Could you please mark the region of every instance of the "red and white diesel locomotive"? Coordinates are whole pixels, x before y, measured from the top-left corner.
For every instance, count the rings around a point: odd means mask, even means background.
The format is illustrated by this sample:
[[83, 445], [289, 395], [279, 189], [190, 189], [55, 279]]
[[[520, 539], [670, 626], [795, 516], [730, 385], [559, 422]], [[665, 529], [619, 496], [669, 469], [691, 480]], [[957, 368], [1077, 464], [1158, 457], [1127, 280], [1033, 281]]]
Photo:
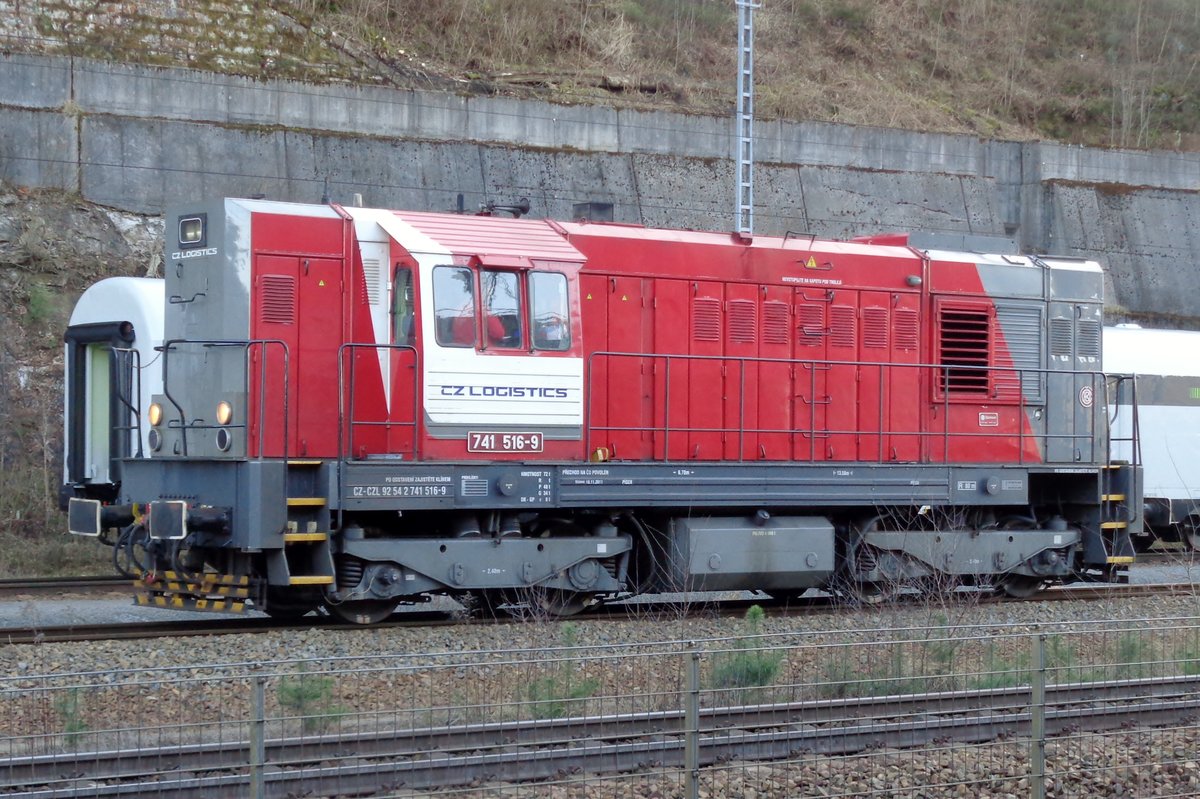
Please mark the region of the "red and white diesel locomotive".
[[1020, 596], [1051, 582], [1122, 579], [1142, 524], [1136, 445], [1126, 441], [1116, 462], [1109, 413], [1133, 413], [1132, 382], [1101, 372], [1102, 272], [1086, 260], [952, 251], [904, 234], [845, 241], [652, 229], [636, 226], [226, 199], [172, 210], [166, 217], [165, 281], [106, 280], [84, 295], [67, 334], [67, 451], [65, 495], [71, 532], [113, 538], [116, 563], [141, 579], [143, 603], [228, 610], [250, 603], [274, 615], [295, 615], [321, 607], [358, 623], [379, 620], [404, 603], [442, 594], [566, 614], [603, 600], [639, 592], [753, 589], [784, 596], [816, 587], [857, 596], [899, 586], [989, 585]]

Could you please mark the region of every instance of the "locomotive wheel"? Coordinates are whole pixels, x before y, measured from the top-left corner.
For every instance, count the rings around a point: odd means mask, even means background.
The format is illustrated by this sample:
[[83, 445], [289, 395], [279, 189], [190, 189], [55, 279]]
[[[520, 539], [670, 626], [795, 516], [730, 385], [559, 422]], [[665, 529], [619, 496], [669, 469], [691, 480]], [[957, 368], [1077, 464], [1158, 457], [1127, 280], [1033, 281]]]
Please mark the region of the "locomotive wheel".
[[1200, 551], [1200, 528], [1195, 519], [1189, 519], [1183, 526], [1183, 538], [1192, 551]]
[[1000, 580], [997, 584], [997, 589], [1011, 598], [1026, 599], [1041, 591], [1045, 584], [1042, 578], [1024, 575], [1008, 575]]
[[359, 625], [369, 625], [378, 623], [383, 621], [392, 615], [399, 604], [399, 600], [385, 599], [377, 600], [355, 600], [338, 603], [326, 602], [325, 606], [332, 616], [347, 623]]

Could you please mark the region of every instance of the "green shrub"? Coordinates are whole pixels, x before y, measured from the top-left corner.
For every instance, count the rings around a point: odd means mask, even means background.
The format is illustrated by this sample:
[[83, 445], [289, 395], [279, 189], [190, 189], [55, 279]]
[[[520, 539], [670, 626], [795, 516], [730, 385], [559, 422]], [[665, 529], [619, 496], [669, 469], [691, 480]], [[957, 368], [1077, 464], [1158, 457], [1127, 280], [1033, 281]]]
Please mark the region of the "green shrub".
[[285, 677], [281, 679], [277, 691], [279, 705], [296, 716], [304, 733], [324, 732], [334, 725], [348, 713], [347, 709], [333, 703], [333, 677], [307, 675], [302, 668], [301, 673], [294, 677]]
[[[579, 674], [579, 663], [572, 661], [560, 661], [553, 664], [553, 673], [533, 679], [525, 685], [521, 695], [522, 700], [530, 706], [533, 718], [549, 719], [565, 717], [572, 703], [593, 696], [599, 687], [599, 680], [592, 678], [581, 678]], [[578, 644], [578, 628], [574, 623], [568, 622], [561, 625], [561, 646], [566, 650]]]
[[[710, 678], [710, 687], [719, 690], [744, 689], [760, 689], [774, 684], [783, 658], [783, 653], [757, 648], [760, 644], [747, 638], [740, 638], [735, 641], [733, 651], [719, 654], [714, 658], [714, 664]], [[766, 613], [760, 605], [753, 605], [747, 611], [745, 617], [750, 637], [758, 635]]]
[[87, 732], [89, 728], [83, 717], [83, 709], [79, 688], [71, 688], [54, 700], [54, 708], [62, 722], [62, 738], [64, 747], [73, 750], [78, 748], [83, 738], [83, 733]]

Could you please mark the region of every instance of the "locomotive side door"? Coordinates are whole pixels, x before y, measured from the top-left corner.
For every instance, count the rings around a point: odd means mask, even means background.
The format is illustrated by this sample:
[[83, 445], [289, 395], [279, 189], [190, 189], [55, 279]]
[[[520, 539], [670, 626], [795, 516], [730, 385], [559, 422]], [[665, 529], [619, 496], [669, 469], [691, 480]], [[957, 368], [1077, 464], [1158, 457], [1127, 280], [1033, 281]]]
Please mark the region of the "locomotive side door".
[[[256, 257], [252, 317], [253, 338], [265, 343], [251, 347], [249, 384], [258, 401], [251, 406], [249, 439], [252, 454], [314, 456], [335, 454], [338, 428], [328, 424], [329, 409], [338, 407], [338, 351], [343, 338], [342, 261], [328, 258], [261, 255]], [[261, 452], [255, 445], [261, 439]]]
[[590, 427], [587, 444], [591, 450], [607, 448], [614, 459], [645, 460], [651, 457], [653, 406], [652, 402], [654, 358], [638, 355], [650, 351], [650, 316], [642, 300], [649, 294], [650, 283], [635, 277], [584, 274], [580, 277], [583, 334], [589, 353], [600, 353], [588, 357], [585, 389], [587, 393], [586, 424]]
[[[690, 317], [680, 320], [684, 324], [661, 328], [663, 335], [657, 336], [658, 352], [680, 352], [690, 354], [693, 359], [670, 359], [671, 425], [671, 450], [676, 453], [676, 441], [687, 440], [686, 449], [676, 455], [691, 459], [714, 460], [723, 457], [723, 439], [732, 434], [725, 425], [724, 397], [731, 389], [726, 382], [727, 365], [723, 357], [725, 351], [728, 325], [725, 303], [725, 284], [701, 281], [692, 282], [668, 281], [683, 288], [690, 299]], [[682, 329], [691, 334], [682, 348], [672, 347]], [[676, 397], [687, 398], [680, 408], [676, 403]]]
[[[859, 365], [859, 297], [857, 291], [840, 289], [829, 292], [830, 304], [828, 309], [827, 346], [828, 370], [826, 374], [827, 388], [825, 397], [814, 400], [826, 402], [827, 459], [851, 462], [859, 457], [859, 432], [865, 412], [858, 407], [860, 370]], [[875, 413], [867, 424], [877, 424]]]
[[863, 291], [860, 295], [860, 336], [857, 402], [859, 439], [858, 458], [866, 462], [887, 460], [885, 441], [889, 423], [892, 368], [884, 363], [890, 360], [891, 340], [890, 294], [882, 292]]
[[793, 458], [800, 461], [826, 460], [829, 448], [828, 415], [830, 398], [827, 384], [830, 368], [827, 362], [827, 347], [830, 337], [828, 311], [834, 293], [808, 289], [796, 289], [794, 297], [795, 341], [795, 364], [793, 382], [794, 433], [792, 451]]
[[757, 365], [758, 437], [757, 452], [747, 450], [746, 457], [759, 457], [769, 460], [784, 460], [792, 457], [790, 441], [793, 414], [792, 379], [795, 364], [789, 362], [793, 355], [793, 343], [789, 328], [792, 318], [791, 289], [778, 286], [764, 286], [762, 290], [761, 317], [761, 334], [759, 338], [759, 355], [763, 360]]
[[1053, 463], [1092, 462], [1098, 457], [1095, 435], [1096, 415], [1103, 406], [1105, 386], [1103, 379], [1096, 376], [1100, 369], [1101, 310], [1098, 305], [1051, 301], [1049, 309], [1049, 347], [1046, 412], [1047, 432], [1046, 460]]
[[888, 434], [885, 456], [889, 461], [914, 462], [921, 460], [922, 401], [925, 371], [920, 366], [920, 295], [913, 293], [895, 293], [891, 295], [892, 334], [891, 363], [889, 385], [891, 396], [888, 417]]
[[335, 426], [329, 424], [331, 409], [338, 407], [338, 353], [345, 336], [343, 326], [343, 302], [342, 261], [328, 258], [300, 258], [298, 352], [292, 352], [296, 378], [290, 400], [296, 405], [296, 443], [293, 451], [300, 456], [334, 455], [337, 449], [338, 434]]
[[742, 458], [754, 460], [763, 456], [767, 449], [759, 443], [761, 423], [758, 413], [758, 395], [762, 389], [761, 366], [757, 359], [762, 333], [760, 300], [764, 292], [763, 287], [748, 283], [727, 283], [725, 289], [725, 312], [727, 331], [725, 338], [725, 360], [721, 370], [725, 372], [724, 411], [725, 451], [723, 457], [732, 461]]
[[389, 289], [390, 297], [390, 335], [391, 347], [387, 377], [390, 382], [388, 402], [388, 452], [409, 453], [415, 448], [419, 383], [416, 372], [417, 364], [418, 338], [421, 327], [414, 263], [403, 261], [396, 263]]

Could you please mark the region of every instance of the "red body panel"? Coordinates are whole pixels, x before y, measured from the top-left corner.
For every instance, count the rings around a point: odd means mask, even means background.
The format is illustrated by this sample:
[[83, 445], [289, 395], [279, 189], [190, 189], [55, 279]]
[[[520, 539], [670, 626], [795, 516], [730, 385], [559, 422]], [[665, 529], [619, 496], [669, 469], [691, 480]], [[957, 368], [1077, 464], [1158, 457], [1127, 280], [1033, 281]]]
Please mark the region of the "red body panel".
[[[929, 262], [898, 239], [875, 243], [764, 239], [745, 244], [725, 235], [612, 226], [405, 213], [398, 216], [453, 252], [453, 263], [503, 269], [536, 269], [548, 263], [565, 263], [572, 293], [572, 348], [568, 353], [523, 351], [525, 357], [584, 357], [584, 430], [577, 441], [550, 441], [537, 459], [578, 460], [597, 455], [622, 460], [785, 460], [851, 462], [1036, 461], [1040, 453], [1021, 402], [1019, 382], [997, 378], [998, 391], [978, 398], [942, 395], [933, 363], [939, 358], [934, 309], [942, 295], [991, 306], [974, 264], [939, 264], [934, 296]], [[464, 440], [433, 436], [424, 429], [420, 373], [435, 350], [416, 326], [413, 343], [380, 356], [367, 298], [364, 270], [350, 221], [257, 214], [253, 221], [252, 339], [282, 340], [288, 351], [286, 406], [281, 352], [250, 352], [257, 364], [266, 356], [263, 391], [251, 380], [251, 416], [266, 418], [262, 454], [276, 454], [286, 452], [311, 457], [392, 453], [423, 459], [530, 459], [517, 453], [467, 453]], [[1001, 334], [989, 345], [992, 366], [1012, 367]], [[392, 243], [391, 266], [417, 263], [398, 243]], [[329, 421], [338, 407], [351, 411], [340, 430]], [[504, 351], [483, 347], [477, 358], [510, 358]], [[417, 299], [429, 289], [415, 285]]]

